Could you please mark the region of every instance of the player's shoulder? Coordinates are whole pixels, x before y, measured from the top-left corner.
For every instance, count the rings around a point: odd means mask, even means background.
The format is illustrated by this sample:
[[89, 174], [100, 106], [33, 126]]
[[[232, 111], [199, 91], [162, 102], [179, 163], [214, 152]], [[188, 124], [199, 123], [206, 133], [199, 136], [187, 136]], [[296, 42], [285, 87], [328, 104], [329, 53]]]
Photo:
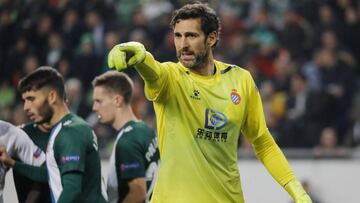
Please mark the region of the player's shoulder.
[[177, 74], [184, 73], [188, 71], [180, 62], [176, 62], [168, 61], [167, 62], [163, 62], [162, 65], [162, 66], [166, 68], [166, 70], [170, 73]]
[[170, 61], [165, 61], [167, 62], [162, 62], [161, 65], [167, 67], [174, 68], [178, 66], [178, 63]]
[[5, 121], [1, 120], [0, 121], [0, 135], [2, 135], [8, 132], [9, 130], [13, 125]]
[[218, 68], [220, 72], [220, 74], [224, 75], [229, 74], [234, 74], [239, 75], [239, 74], [244, 76], [248, 76], [250, 75], [249, 71], [242, 67], [237, 65], [227, 63], [220, 61], [215, 60], [215, 64]]
[[123, 139], [121, 140], [126, 141], [126, 140], [131, 141], [138, 142], [138, 141], [142, 142], [143, 139], [147, 137], [151, 137], [155, 136], [154, 130], [148, 126], [145, 122], [141, 121], [130, 121], [122, 130], [122, 132], [121, 131], [119, 132], [124, 134], [122, 137]]
[[144, 121], [133, 121], [131, 127], [132, 125], [133, 130], [131, 130], [135, 133], [148, 133], [153, 132], [153, 129], [147, 125]]
[[[26, 132], [23, 131], [23, 130], [16, 126], [11, 123], [4, 121], [0, 120], [0, 136], [6, 139], [11, 137], [11, 139], [17, 139], [22, 137], [27, 136]], [[5, 138], [6, 137], [8, 138]]]
[[18, 125], [18, 127], [26, 132], [31, 131], [32, 131], [36, 130], [37, 126], [35, 123], [28, 122], [30, 123], [25, 123]]
[[239, 66], [222, 62], [218, 61], [215, 61], [215, 63], [218, 68], [220, 72], [221, 77], [225, 79], [224, 80], [234, 81], [238, 81], [244, 85], [247, 84], [247, 85], [251, 84], [253, 80], [250, 72], [244, 68], [243, 68]]
[[80, 117], [72, 113], [70, 113], [63, 118], [61, 122], [62, 122], [62, 126], [65, 128], [90, 128], [89, 124], [84, 120]]
[[61, 120], [61, 133], [67, 135], [79, 135], [92, 134], [92, 129], [86, 121], [85, 121], [80, 117], [74, 114], [71, 113], [67, 115]]

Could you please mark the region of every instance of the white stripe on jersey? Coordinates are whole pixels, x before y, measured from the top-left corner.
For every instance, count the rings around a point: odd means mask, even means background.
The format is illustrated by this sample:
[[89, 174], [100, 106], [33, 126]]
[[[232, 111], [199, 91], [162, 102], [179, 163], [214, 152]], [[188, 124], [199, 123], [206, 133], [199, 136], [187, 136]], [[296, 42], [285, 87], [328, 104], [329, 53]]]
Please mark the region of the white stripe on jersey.
[[132, 130], [133, 128], [130, 126], [128, 126], [120, 131], [118, 134], [113, 146], [113, 148], [110, 160], [110, 164], [108, 172], [107, 184], [107, 188], [108, 202], [110, 203], [114, 203], [118, 202], [119, 197], [118, 194], [118, 188], [117, 173], [115, 163], [116, 146], [119, 140], [122, 136], [123, 134]]
[[157, 179], [159, 166], [160, 164], [160, 160], [156, 162], [152, 162], [149, 166], [146, 172], [146, 178], [151, 178], [152, 180], [149, 187], [147, 191], [146, 198], [145, 202], [147, 203], [150, 202], [150, 199]]
[[61, 182], [61, 177], [59, 168], [55, 159], [53, 146], [56, 138], [62, 128], [62, 124], [61, 122], [55, 126], [52, 131], [50, 135], [50, 138], [47, 146], [46, 157], [46, 162], [49, 179], [49, 184], [51, 192], [51, 194], [53, 202], [57, 202], [63, 189]]

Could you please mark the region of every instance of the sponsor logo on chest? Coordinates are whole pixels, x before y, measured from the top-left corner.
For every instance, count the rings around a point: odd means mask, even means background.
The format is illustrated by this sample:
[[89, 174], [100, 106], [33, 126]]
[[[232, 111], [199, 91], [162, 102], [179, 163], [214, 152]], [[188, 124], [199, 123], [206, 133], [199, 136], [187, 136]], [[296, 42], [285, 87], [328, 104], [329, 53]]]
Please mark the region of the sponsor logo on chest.
[[205, 124], [203, 128], [198, 128], [196, 133], [195, 134], [195, 138], [197, 139], [214, 141], [215, 142], [226, 142], [228, 134], [226, 130], [225, 132], [223, 129], [226, 125], [228, 123], [228, 119], [224, 113], [219, 111], [217, 111], [210, 109], [206, 109], [205, 112]]

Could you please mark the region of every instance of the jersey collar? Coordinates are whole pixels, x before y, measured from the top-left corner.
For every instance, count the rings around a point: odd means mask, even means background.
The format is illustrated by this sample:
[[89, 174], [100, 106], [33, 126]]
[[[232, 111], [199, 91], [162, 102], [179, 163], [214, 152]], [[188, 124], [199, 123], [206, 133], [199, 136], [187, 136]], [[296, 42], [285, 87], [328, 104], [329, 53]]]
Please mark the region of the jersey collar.
[[218, 64], [218, 61], [214, 60], [214, 66], [215, 70], [213, 75], [209, 76], [204, 76], [191, 71], [187, 68], [180, 63], [182, 62], [178, 62], [178, 64], [181, 70], [186, 73], [186, 74], [191, 76], [194, 80], [201, 82], [209, 83], [211, 81], [217, 80], [219, 78], [220, 74], [220, 68], [219, 70], [220, 64]]

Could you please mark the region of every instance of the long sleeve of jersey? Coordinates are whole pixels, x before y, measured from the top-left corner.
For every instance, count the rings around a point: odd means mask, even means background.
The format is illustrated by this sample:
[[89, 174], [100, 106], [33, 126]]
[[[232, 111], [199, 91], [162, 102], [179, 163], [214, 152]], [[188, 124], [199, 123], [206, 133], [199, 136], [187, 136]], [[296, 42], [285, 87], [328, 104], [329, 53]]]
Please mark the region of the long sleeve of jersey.
[[13, 170], [14, 170], [20, 174], [34, 181], [45, 182], [47, 182], [48, 178], [48, 174], [47, 171], [46, 166], [44, 163], [41, 167], [28, 165], [21, 162], [16, 161]]
[[139, 72], [141, 76], [145, 81], [150, 82], [150, 83], [158, 80], [159, 79], [160, 71], [161, 73], [160, 63], [155, 60], [151, 53], [147, 52], [146, 51], [146, 56], [144, 61], [136, 66], [137, 71]]
[[67, 172], [69, 173], [65, 173], [62, 177], [63, 190], [58, 200], [58, 203], [70, 203], [75, 202], [81, 192], [82, 184], [82, 174], [78, 172]]
[[248, 84], [250, 84], [248, 88], [249, 94], [248, 100], [247, 115], [245, 123], [242, 132], [247, 138], [252, 143], [254, 151], [257, 157], [263, 164], [272, 176], [280, 185], [284, 186], [290, 181], [296, 178], [287, 161], [281, 150], [275, 142], [270, 133], [266, 125], [265, 117], [263, 111], [261, 98], [258, 90], [254, 82], [250, 75]]
[[296, 178], [287, 161], [285, 157], [280, 149], [270, 134], [269, 134], [258, 137], [253, 143], [254, 150], [257, 157], [261, 161], [272, 176], [280, 185], [284, 187], [287, 183]]
[[166, 68], [165, 69], [163, 64], [155, 60], [153, 56], [148, 52], [146, 52], [146, 56], [144, 61], [136, 66], [136, 70], [138, 71], [140, 75], [143, 79], [145, 83], [145, 93], [147, 98], [152, 101], [157, 101], [164, 100], [171, 94], [166, 93], [166, 90], [169, 90], [168, 85], [170, 84], [169, 79], [169, 75]]

